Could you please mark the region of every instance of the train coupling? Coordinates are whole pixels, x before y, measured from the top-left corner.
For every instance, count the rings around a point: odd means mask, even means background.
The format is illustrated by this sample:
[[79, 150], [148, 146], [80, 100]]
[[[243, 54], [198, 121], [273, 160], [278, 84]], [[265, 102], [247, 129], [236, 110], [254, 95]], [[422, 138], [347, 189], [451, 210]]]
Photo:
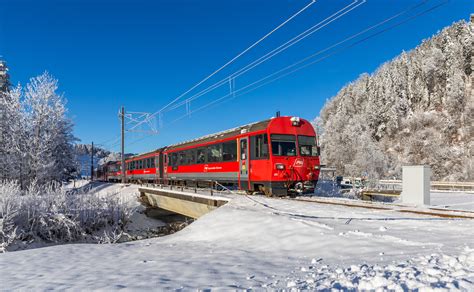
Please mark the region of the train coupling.
[[315, 184], [311, 181], [306, 181], [304, 182], [297, 182], [294, 187], [296, 192], [301, 194], [305, 193], [309, 193], [314, 192], [315, 186]]

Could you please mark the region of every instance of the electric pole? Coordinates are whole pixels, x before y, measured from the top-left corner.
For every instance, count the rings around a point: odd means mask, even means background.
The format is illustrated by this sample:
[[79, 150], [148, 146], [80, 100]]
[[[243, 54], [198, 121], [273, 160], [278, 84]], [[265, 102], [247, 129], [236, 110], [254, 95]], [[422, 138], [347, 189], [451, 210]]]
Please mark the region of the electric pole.
[[125, 166], [124, 146], [125, 124], [124, 126], [125, 112], [124, 108], [122, 105], [121, 112], [121, 169], [122, 179], [122, 183], [126, 183]]
[[91, 169], [90, 167], [91, 175], [91, 183], [93, 180], [93, 173], [94, 169], [93, 158], [94, 148], [94, 144], [92, 141], [91, 148]]

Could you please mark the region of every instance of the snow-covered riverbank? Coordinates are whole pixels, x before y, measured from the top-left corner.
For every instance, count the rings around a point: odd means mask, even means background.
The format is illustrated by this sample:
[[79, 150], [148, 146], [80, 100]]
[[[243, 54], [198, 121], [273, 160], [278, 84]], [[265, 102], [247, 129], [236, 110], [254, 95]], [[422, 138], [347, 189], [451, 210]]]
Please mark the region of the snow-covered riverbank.
[[474, 279], [474, 224], [472, 220], [448, 219], [401, 213], [393, 211], [355, 208], [266, 198], [258, 196], [236, 196], [230, 203], [202, 217], [180, 232], [169, 236], [111, 245], [73, 244], [9, 253], [0, 255], [0, 267], [2, 271], [2, 286], [8, 289], [64, 289], [167, 288], [171, 289], [188, 288], [257, 288], [261, 287], [282, 288], [352, 288], [358, 285], [362, 288], [392, 288], [441, 287], [472, 290]]

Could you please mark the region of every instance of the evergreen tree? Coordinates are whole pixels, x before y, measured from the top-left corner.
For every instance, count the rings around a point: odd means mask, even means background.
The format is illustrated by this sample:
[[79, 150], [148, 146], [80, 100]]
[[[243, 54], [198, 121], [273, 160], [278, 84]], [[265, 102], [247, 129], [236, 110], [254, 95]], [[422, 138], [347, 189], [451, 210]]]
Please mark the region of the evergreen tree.
[[472, 125], [473, 98], [472, 91], [472, 64], [471, 60], [474, 38], [474, 29], [463, 20], [445, 29], [410, 52], [404, 52], [393, 60], [382, 65], [372, 75], [364, 74], [355, 81], [342, 88], [337, 95], [327, 102], [321, 112], [319, 124], [325, 130], [321, 137], [322, 154], [326, 164], [336, 167], [345, 174], [359, 176], [367, 173], [373, 177], [400, 177], [402, 165], [424, 164], [432, 166], [433, 179], [456, 180], [473, 180], [474, 148]]

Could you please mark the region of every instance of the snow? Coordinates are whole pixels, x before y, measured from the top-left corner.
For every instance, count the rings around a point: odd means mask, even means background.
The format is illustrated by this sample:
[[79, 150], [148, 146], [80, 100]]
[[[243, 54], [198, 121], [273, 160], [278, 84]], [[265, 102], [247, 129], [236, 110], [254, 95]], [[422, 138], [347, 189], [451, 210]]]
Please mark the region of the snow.
[[98, 196], [108, 196], [112, 195], [116, 196], [118, 195], [124, 202], [132, 204], [134, 207], [138, 207], [141, 204], [137, 201], [138, 193], [138, 185], [130, 184], [113, 183], [109, 183], [97, 181], [92, 182], [88, 180], [78, 180], [70, 182], [64, 186], [66, 189], [71, 190], [75, 189], [79, 193], [93, 193]]
[[250, 196], [233, 196], [232, 201], [212, 212], [205, 215], [181, 231], [169, 236], [111, 245], [73, 244], [1, 254], [2, 287], [6, 289], [139, 289], [263, 289], [317, 289], [332, 288], [389, 289], [440, 288], [472, 290], [474, 279], [474, 224], [472, 220], [450, 219], [402, 213], [391, 210], [377, 210]]
[[430, 202], [433, 207], [440, 208], [446, 208], [457, 210], [474, 211], [474, 193], [458, 192], [431, 192], [431, 202]]
[[[445, 255], [433, 254], [420, 257], [387, 265], [352, 265], [343, 269], [339, 268], [335, 269], [331, 268], [326, 265], [321, 266], [309, 265], [300, 269], [301, 272], [296, 272], [291, 276], [285, 279], [289, 288], [297, 286], [300, 289], [327, 289], [334, 288], [338, 289], [342, 288], [366, 290], [386, 289], [403, 291], [424, 288], [428, 287], [433, 288], [445, 288], [451, 290], [459, 289], [468, 291], [474, 289], [472, 281], [474, 274], [474, 251], [467, 248], [458, 257], [454, 257]], [[275, 281], [265, 287], [276, 287], [274, 284], [279, 282]]]
[[129, 235], [134, 236], [148, 237], [155, 232], [157, 228], [167, 226], [163, 221], [147, 217], [145, 214], [145, 207], [141, 205], [137, 199], [139, 194], [138, 190], [139, 186], [135, 184], [107, 183], [96, 181], [91, 183], [89, 180], [77, 180], [79, 181], [71, 182], [64, 187], [71, 189], [75, 188], [80, 192], [86, 192], [93, 193], [99, 197], [112, 196], [119, 196], [120, 200], [125, 204], [127, 204], [135, 208], [135, 212], [131, 216], [130, 221], [126, 227], [126, 231]]

